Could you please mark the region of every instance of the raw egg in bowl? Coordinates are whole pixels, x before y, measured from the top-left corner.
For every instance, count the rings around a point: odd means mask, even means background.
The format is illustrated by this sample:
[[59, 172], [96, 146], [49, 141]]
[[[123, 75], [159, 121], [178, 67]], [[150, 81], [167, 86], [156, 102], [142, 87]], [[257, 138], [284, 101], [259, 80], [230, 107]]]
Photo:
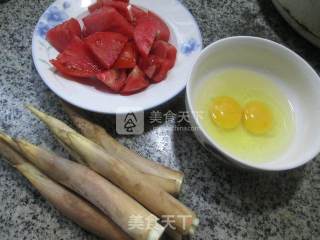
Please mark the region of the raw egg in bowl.
[[313, 159], [320, 151], [320, 129], [317, 125], [320, 121], [320, 78], [308, 63], [291, 50], [277, 43], [261, 38], [240, 36], [223, 39], [212, 44], [202, 51], [193, 69], [187, 88], [186, 104], [191, 116], [191, 124], [198, 140], [218, 158], [241, 167], [260, 170], [277, 171], [286, 170], [298, 167]]

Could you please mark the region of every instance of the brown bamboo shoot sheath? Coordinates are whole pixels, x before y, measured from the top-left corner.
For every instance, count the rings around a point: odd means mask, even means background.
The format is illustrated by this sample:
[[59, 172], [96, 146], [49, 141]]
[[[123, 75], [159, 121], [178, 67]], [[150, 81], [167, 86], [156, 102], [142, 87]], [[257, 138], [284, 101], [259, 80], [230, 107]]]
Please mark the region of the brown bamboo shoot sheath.
[[83, 228], [92, 233], [104, 239], [111, 240], [117, 239], [122, 240], [130, 240], [131, 238], [126, 234], [122, 230], [100, 211], [91, 204], [68, 190], [64, 187], [54, 182], [43, 174], [31, 164], [29, 163], [20, 155], [0, 140], [0, 152], [9, 162], [15, 168], [30, 181], [30, 182], [41, 194], [51, 204], [62, 214]]
[[64, 109], [71, 119], [74, 124], [79, 130], [83, 135], [104, 148], [109, 154], [118, 159], [123, 159], [130, 165], [142, 172], [156, 176], [162, 178], [171, 179], [176, 181], [176, 191], [180, 193], [180, 191], [184, 176], [182, 172], [173, 170], [155, 162], [147, 159], [143, 157], [132, 151], [118, 142], [105, 131], [105, 129], [98, 125], [91, 122], [85, 118], [73, 107], [68, 104], [63, 102], [62, 105]]
[[[30, 106], [27, 107], [41, 120], [45, 123], [58, 139], [59, 141], [63, 143], [63, 144], [73, 157], [81, 163], [83, 163], [83, 159], [81, 159], [81, 155], [79, 158], [78, 154], [69, 147], [70, 142], [68, 143], [69, 140], [66, 134], [67, 133], [76, 133], [77, 135], [77, 132], [61, 121], [57, 119], [47, 115]], [[162, 178], [155, 175], [145, 174], [144, 175], [145, 180], [151, 183], [152, 184], [160, 186], [161, 188], [171, 194], [176, 195], [178, 194], [177, 182], [175, 180]]]
[[[157, 223], [158, 218], [152, 214], [129, 196], [105, 179], [88, 168], [82, 165], [57, 156], [54, 154], [33, 145], [25, 141], [18, 140], [17, 143], [23, 154], [26, 158], [46, 175], [68, 188], [74, 191], [93, 204], [114, 221], [125, 232], [131, 237], [136, 240], [144, 240], [159, 239], [163, 233], [164, 229], [162, 226]], [[128, 225], [132, 216], [140, 216], [144, 219], [152, 219], [153, 226], [149, 228], [129, 228]]]
[[[87, 163], [90, 167], [112, 182], [126, 192], [159, 217], [168, 216], [172, 216], [174, 220], [173, 225], [177, 228], [180, 233], [185, 234], [193, 233], [195, 228], [198, 223], [198, 220], [195, 213], [169, 194], [159, 187], [156, 186], [145, 180], [144, 176], [134, 168], [124, 162], [125, 161], [118, 160], [107, 154], [102, 147], [78, 134], [72, 133], [68, 133], [68, 137], [71, 142], [70, 148], [77, 152]], [[185, 217], [187, 218], [186, 222], [182, 219]]]
[[[61, 140], [72, 150], [81, 156], [82, 159], [87, 162], [89, 167], [108, 179], [120, 188], [138, 201], [148, 209], [159, 217], [173, 216], [173, 224], [181, 234], [192, 234], [199, 223], [199, 219], [197, 218], [195, 213], [161, 188], [147, 181], [141, 173], [120, 159], [115, 159], [110, 155], [99, 145], [77, 133], [61, 130], [54, 133], [62, 137]], [[33, 108], [33, 112], [42, 120], [48, 121], [48, 116]]]

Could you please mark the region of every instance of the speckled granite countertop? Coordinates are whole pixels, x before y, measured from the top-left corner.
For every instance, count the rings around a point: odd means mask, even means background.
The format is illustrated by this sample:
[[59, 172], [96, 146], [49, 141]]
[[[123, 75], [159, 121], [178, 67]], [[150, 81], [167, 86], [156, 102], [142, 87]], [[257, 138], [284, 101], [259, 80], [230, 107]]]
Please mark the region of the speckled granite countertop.
[[[174, 122], [168, 127], [162, 125], [150, 126], [144, 135], [132, 138], [118, 138], [121, 142], [150, 158], [184, 171], [186, 175], [185, 185], [181, 199], [199, 214], [201, 221], [201, 226], [194, 239], [212, 240], [219, 239], [319, 239], [320, 233], [320, 158], [302, 168], [287, 173], [271, 174], [263, 174], [249, 173], [227, 167], [219, 163], [200, 146], [191, 132], [179, 132], [171, 130]], [[10, 0], [0, 6], [0, 128], [13, 135], [27, 138], [34, 143], [45, 145], [64, 155], [67, 155], [54, 140], [48, 130], [23, 108], [24, 103], [31, 103], [60, 118], [67, 119], [60, 109], [57, 98], [42, 82], [33, 65], [31, 54], [31, 38], [33, 29], [39, 16], [50, 4], [51, 0]], [[183, 2], [191, 11], [200, 25], [205, 45], [220, 38], [235, 35], [252, 35], [268, 38], [285, 44], [303, 56], [320, 72], [320, 51], [298, 36], [281, 18], [269, 0], [184, 0]], [[95, 239], [92, 235], [88, 234], [56, 212], [22, 177], [3, 161], [0, 161], [0, 240], [62, 239]], [[184, 92], [174, 100], [159, 109], [165, 111], [180, 111], [184, 109]], [[97, 120], [102, 122], [112, 132], [114, 121], [113, 117], [96, 116]]]

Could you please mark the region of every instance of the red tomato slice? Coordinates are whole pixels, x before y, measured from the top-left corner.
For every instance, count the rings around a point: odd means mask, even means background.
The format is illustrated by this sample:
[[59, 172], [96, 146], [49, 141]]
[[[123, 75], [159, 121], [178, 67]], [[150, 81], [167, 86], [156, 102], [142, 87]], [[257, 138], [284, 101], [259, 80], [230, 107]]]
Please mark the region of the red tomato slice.
[[154, 13], [150, 11], [149, 10], [148, 14], [151, 18], [152, 16], [154, 20], [154, 23], [157, 29], [157, 33], [156, 38], [158, 40], [162, 40], [168, 42], [170, 38], [170, 32], [169, 28], [165, 22], [157, 15]]
[[126, 18], [128, 17], [128, 5], [130, 4], [121, 1], [109, 0], [101, 0], [89, 7], [89, 12], [93, 12], [98, 9], [100, 8], [107, 7], [111, 7], [116, 9], [120, 14]]
[[88, 7], [89, 12], [92, 13], [98, 9], [105, 7], [103, 6], [109, 7], [113, 7], [121, 13], [122, 11], [126, 11], [125, 10], [128, 5], [128, 3], [122, 1], [110, 0], [98, 0], [97, 2]]
[[161, 67], [161, 65], [163, 61], [163, 59], [162, 59], [157, 56], [153, 55], [149, 55], [149, 57], [145, 59], [143, 58], [141, 58], [139, 62], [139, 66], [144, 72], [149, 79], [152, 79], [157, 72]]
[[152, 83], [157, 83], [162, 81], [166, 78], [167, 74], [171, 67], [171, 61], [167, 59], [164, 59], [158, 56], [154, 55], [148, 55], [150, 56], [146, 59], [140, 59], [139, 64], [140, 67], [148, 77]]
[[97, 2], [93, 4], [88, 7], [89, 12], [92, 13], [97, 10], [103, 7], [103, 3], [101, 1], [97, 1]]
[[146, 12], [142, 9], [136, 6], [137, 5], [130, 4], [128, 7], [128, 13], [129, 21], [134, 25], [138, 24], [137, 23], [142, 17], [147, 16], [148, 13]]
[[119, 92], [124, 86], [125, 85], [127, 80], [127, 76], [126, 71], [122, 70], [110, 69], [112, 70], [110, 70], [97, 74], [97, 78], [101, 81], [113, 91], [115, 92]]
[[133, 36], [133, 31], [134, 31], [133, 27], [118, 11], [113, 8], [109, 7], [104, 7], [95, 11], [83, 19], [84, 26], [85, 28], [85, 32], [86, 36], [90, 35], [96, 32], [100, 32], [111, 31], [120, 33], [125, 35], [130, 38], [134, 37]]
[[149, 54], [156, 37], [157, 31], [156, 25], [153, 23], [155, 23], [154, 18], [149, 16], [144, 16], [146, 17], [141, 18], [138, 23], [134, 31], [134, 39], [137, 47], [142, 57], [147, 58]]
[[106, 0], [99, 0], [99, 1], [92, 5], [88, 7], [90, 14], [98, 9], [105, 7], [111, 7], [115, 8], [118, 12], [130, 22], [134, 25], [140, 17], [147, 15], [147, 12], [146, 12], [140, 8], [132, 4], [129, 4], [128, 1], [124, 1]]
[[110, 69], [111, 67], [115, 62], [118, 58], [128, 40], [127, 37], [123, 36], [122, 34], [111, 32], [99, 32], [91, 35], [85, 39], [85, 42], [96, 58], [105, 68]]
[[56, 59], [50, 61], [56, 68], [59, 72], [67, 76], [86, 78], [94, 76], [102, 71], [100, 66], [95, 61], [93, 56], [91, 52], [83, 41], [79, 37], [75, 37], [69, 45], [64, 52], [60, 53]]
[[79, 23], [76, 19], [72, 18], [71, 19], [64, 22], [64, 23], [60, 24], [48, 31], [47, 35], [47, 39], [50, 43], [57, 51], [62, 52], [66, 49], [75, 36], [81, 37], [81, 28]]
[[177, 50], [174, 46], [167, 42], [160, 40], [154, 42], [151, 52], [151, 54], [153, 54], [161, 58], [166, 59], [170, 62], [170, 69], [173, 67], [176, 61]]
[[157, 83], [161, 82], [162, 81], [167, 77], [167, 73], [169, 72], [171, 63], [167, 60], [163, 60], [163, 61], [160, 68], [156, 74], [155, 74], [151, 80], [152, 82]]
[[125, 46], [122, 52], [114, 65], [114, 68], [118, 68], [127, 69], [134, 68], [136, 65], [136, 52], [135, 47], [133, 42], [128, 42]]
[[123, 89], [120, 92], [121, 94], [126, 95], [130, 95], [141, 91], [145, 89], [150, 85], [149, 81], [145, 79], [145, 76], [142, 70], [137, 66], [136, 66], [129, 75], [127, 79], [127, 82]]

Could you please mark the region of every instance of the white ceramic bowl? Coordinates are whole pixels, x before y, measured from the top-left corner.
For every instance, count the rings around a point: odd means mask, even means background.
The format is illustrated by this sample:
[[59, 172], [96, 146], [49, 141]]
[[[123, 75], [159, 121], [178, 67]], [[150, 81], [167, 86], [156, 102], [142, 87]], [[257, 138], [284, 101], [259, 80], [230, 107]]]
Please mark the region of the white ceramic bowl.
[[[314, 158], [320, 151], [320, 96], [319, 92], [320, 88], [320, 78], [308, 63], [295, 53], [289, 49], [277, 43], [264, 39], [253, 37], [240, 36], [223, 39], [212, 44], [203, 50], [194, 67], [187, 86], [186, 104], [188, 109], [191, 113], [191, 123], [193, 127], [197, 129], [195, 133], [200, 142], [220, 159], [232, 164], [247, 168], [259, 170], [278, 171], [292, 169], [301, 166]], [[196, 89], [202, 81], [206, 80], [205, 76], [210, 73], [230, 66], [244, 66], [268, 74], [272, 80], [282, 91], [291, 103], [295, 112], [295, 132], [291, 144], [287, 150], [270, 162], [264, 163], [250, 163], [236, 157], [224, 150], [213, 138], [208, 135], [206, 131], [202, 126], [197, 116], [194, 104]]]
[[55, 71], [49, 61], [57, 56], [57, 52], [45, 39], [46, 32], [51, 28], [71, 17], [80, 19], [88, 12], [86, 8], [97, 0], [56, 0], [44, 13], [40, 18], [34, 32], [32, 44], [32, 52], [33, 58], [36, 68], [46, 85], [61, 98], [70, 103], [84, 109], [95, 112], [112, 114], [129, 112], [133, 110], [146, 110], [157, 106], [171, 99], [184, 89], [189, 78], [191, 71], [193, 65], [202, 48], [202, 39], [198, 26], [190, 12], [177, 0], [132, 0], [131, 3], [152, 11], [159, 15], [168, 25], [171, 31], [171, 37], [170, 42], [178, 49], [176, 65], [169, 73], [166, 80], [158, 84], [153, 84], [143, 92], [129, 96], [123, 96], [99, 90], [91, 86], [86, 85], [66, 79]]

